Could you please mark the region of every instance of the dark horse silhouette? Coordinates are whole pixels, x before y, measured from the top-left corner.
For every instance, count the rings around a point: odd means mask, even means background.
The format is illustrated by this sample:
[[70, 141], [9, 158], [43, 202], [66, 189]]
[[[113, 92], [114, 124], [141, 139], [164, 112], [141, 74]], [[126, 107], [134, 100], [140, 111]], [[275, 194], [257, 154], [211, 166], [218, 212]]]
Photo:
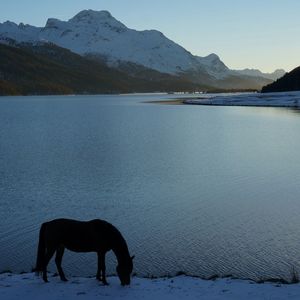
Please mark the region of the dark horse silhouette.
[[112, 250], [116, 256], [118, 263], [116, 270], [122, 285], [130, 285], [130, 275], [133, 269], [133, 261], [134, 256], [130, 257], [127, 245], [125, 240], [117, 228], [105, 221], [97, 219], [86, 222], [68, 219], [56, 219], [49, 222], [43, 223], [40, 228], [37, 258], [35, 271], [43, 274], [43, 280], [48, 283], [47, 274], [47, 265], [56, 251], [56, 256], [55, 260], [58, 272], [62, 281], [67, 281], [61, 266], [62, 259], [65, 248], [77, 252], [96, 252], [98, 256], [98, 268], [96, 278], [104, 284], [108, 284], [106, 280], [105, 271], [105, 253]]

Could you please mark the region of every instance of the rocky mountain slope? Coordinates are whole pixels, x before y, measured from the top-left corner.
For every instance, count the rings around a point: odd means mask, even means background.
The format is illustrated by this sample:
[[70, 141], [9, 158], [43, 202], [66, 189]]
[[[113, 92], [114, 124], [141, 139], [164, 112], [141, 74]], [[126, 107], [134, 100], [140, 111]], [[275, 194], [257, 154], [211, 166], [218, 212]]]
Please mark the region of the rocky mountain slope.
[[138, 74], [130, 76], [126, 73], [109, 67], [103, 62], [97, 61], [93, 61], [53, 44], [41, 43], [35, 45], [23, 43], [16, 46], [11, 46], [0, 44], [0, 95], [22, 95], [45, 94], [89, 94], [130, 92], [177, 91], [194, 91], [200, 86], [177, 77], [167, 74], [163, 74], [153, 70], [152, 73], [152, 78], [144, 78]]

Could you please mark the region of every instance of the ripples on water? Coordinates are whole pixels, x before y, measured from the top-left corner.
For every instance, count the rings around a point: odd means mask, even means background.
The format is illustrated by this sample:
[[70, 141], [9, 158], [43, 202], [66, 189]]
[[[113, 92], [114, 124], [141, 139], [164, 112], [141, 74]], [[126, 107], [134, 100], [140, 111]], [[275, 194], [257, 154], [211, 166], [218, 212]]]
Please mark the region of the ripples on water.
[[[39, 226], [44, 221], [60, 217], [66, 217], [84, 220], [99, 218], [105, 219], [116, 225], [124, 235], [135, 258], [135, 272], [139, 275], [171, 275], [179, 271], [206, 277], [215, 274], [254, 278], [288, 276], [292, 266], [299, 270], [300, 228], [299, 180], [300, 174], [299, 141], [300, 116], [281, 109], [263, 108], [180, 106], [146, 104], [142, 101], [166, 98], [170, 96], [129, 96], [28, 97], [4, 97], [0, 99], [0, 194], [0, 270], [28, 271], [34, 266]], [[96, 271], [96, 254], [76, 254], [66, 251], [63, 263], [67, 272], [76, 275], [94, 275]], [[115, 258], [110, 253], [107, 257], [109, 274], [114, 272]], [[50, 269], [55, 270], [53, 263]]]

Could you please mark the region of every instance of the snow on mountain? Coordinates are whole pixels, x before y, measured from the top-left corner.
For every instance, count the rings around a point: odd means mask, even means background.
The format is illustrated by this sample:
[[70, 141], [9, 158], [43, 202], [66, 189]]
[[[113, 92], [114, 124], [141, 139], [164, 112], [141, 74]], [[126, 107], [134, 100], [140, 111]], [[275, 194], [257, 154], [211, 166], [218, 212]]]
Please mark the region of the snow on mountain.
[[48, 20], [44, 28], [39, 28], [27, 25], [17, 25], [13, 23], [5, 24], [0, 24], [0, 39], [8, 38], [17, 40], [19, 42], [48, 41], [82, 55], [87, 54], [98, 54], [107, 58], [108, 62], [112, 64], [120, 60], [127, 61], [142, 65], [162, 72], [174, 74], [181, 71], [202, 69], [194, 56], [182, 47], [165, 37], [161, 32], [154, 30], [137, 31], [129, 28], [117, 20], [107, 11], [102, 11], [84, 10], [79, 13], [68, 21], [62, 21], [52, 18]]
[[240, 74], [250, 76], [267, 78], [268, 79], [275, 80], [285, 75], [286, 71], [282, 69], [278, 69], [276, 70], [272, 73], [264, 73], [257, 69], [245, 69], [243, 70], [235, 70]]
[[213, 53], [205, 57], [196, 56], [197, 61], [203, 66], [207, 73], [218, 79], [221, 79], [231, 74], [231, 72], [229, 68], [220, 60], [219, 56]]
[[126, 61], [138, 64], [163, 72], [173, 74], [184, 71], [195, 71], [202, 70], [202, 66], [198, 59], [182, 47], [165, 37], [161, 32], [154, 30], [139, 31], [127, 28], [126, 26], [117, 20], [107, 11], [101, 11], [85, 10], [80, 12], [68, 21], [63, 21], [51, 18], [47, 21], [46, 26], [42, 28], [22, 24], [18, 25], [11, 22], [6, 22], [0, 25], [0, 40], [13, 39], [19, 42], [48, 41], [82, 55], [89, 54], [98, 54], [106, 58], [110, 64], [114, 64], [120, 61]]
[[105, 59], [108, 65], [117, 67], [120, 62], [129, 62], [156, 70], [163, 73], [176, 74], [188, 73], [195, 77], [204, 78], [208, 80], [222, 80], [227, 77], [234, 76], [261, 76], [261, 72], [256, 75], [248, 72], [230, 70], [220, 59], [216, 54], [211, 54], [205, 57], [195, 56], [179, 45], [167, 38], [160, 31], [152, 30], [138, 31], [127, 27], [122, 23], [114, 18], [108, 11], [103, 11], [83, 10], [68, 21], [63, 21], [52, 18], [48, 19], [45, 27], [40, 28], [20, 23], [19, 25], [8, 21], [0, 25], [0, 42], [5, 43], [12, 39], [18, 42], [50, 42], [81, 55], [88, 55], [99, 56]]
[[38, 39], [38, 35], [40, 31], [40, 28], [28, 25], [23, 25], [25, 24], [21, 23], [18, 25], [13, 22], [7, 21], [3, 23], [0, 23], [0, 40], [2, 43], [6, 41], [8, 39], [16, 40], [18, 42], [33, 42], [37, 40]]

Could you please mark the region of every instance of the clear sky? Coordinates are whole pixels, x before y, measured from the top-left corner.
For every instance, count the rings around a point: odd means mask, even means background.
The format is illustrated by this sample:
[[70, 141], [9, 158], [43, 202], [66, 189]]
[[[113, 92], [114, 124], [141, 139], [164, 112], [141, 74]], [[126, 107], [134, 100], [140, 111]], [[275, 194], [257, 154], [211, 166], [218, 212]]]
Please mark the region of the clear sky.
[[116, 18], [130, 28], [139, 30], [150, 29], [156, 29], [194, 54], [204, 56], [212, 52], [218, 54], [225, 64], [233, 69], [256, 68], [269, 73], [277, 68], [283, 68], [288, 71], [300, 65], [300, 0], [50, 0], [0, 0], [0, 23], [9, 20], [17, 23], [21, 22], [37, 26], [44, 26], [48, 17], [53, 17], [63, 20], [67, 20], [83, 9], [108, 10]]

